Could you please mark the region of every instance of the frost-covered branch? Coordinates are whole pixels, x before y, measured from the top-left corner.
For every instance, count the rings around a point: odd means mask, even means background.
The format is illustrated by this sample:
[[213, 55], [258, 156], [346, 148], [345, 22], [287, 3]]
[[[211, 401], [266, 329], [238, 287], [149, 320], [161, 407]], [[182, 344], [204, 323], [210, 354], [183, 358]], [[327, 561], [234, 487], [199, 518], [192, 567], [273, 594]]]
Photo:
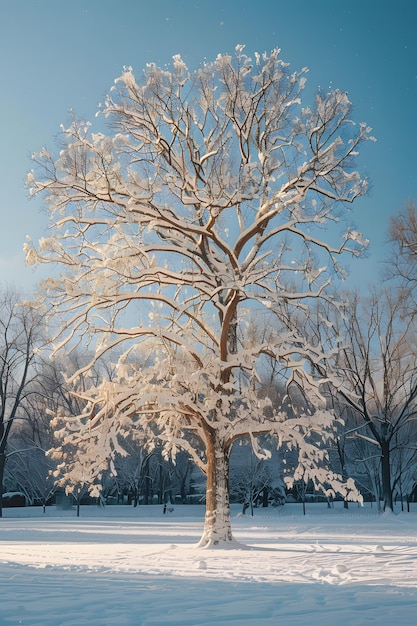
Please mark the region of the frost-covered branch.
[[[332, 425], [323, 412], [318, 371], [327, 351], [311, 344], [290, 325], [292, 316], [309, 316], [309, 304], [325, 297], [335, 277], [344, 273], [337, 259], [344, 253], [358, 255], [367, 243], [349, 224], [341, 241], [325, 228], [346, 217], [346, 205], [366, 192], [367, 184], [354, 166], [360, 144], [372, 138], [366, 124], [354, 125], [350, 102], [344, 92], [319, 93], [311, 107], [301, 104], [307, 69], [291, 73], [277, 50], [250, 58], [240, 44], [233, 55], [224, 54], [192, 71], [177, 54], [170, 69], [149, 64], [140, 80], [129, 66], [115, 82], [98, 113], [109, 121], [109, 133], [94, 132], [91, 125], [75, 118], [62, 131], [62, 146], [57, 158], [45, 150], [34, 156], [35, 169], [27, 178], [32, 193], [43, 196], [52, 219], [51, 234], [36, 246], [29, 239], [25, 247], [28, 262], [58, 264], [62, 273], [43, 282], [43, 295], [58, 325], [55, 354], [86, 344], [93, 358], [78, 371], [84, 376], [96, 362], [118, 347], [117, 376], [85, 390], [86, 413], [64, 425], [60, 435], [82, 454], [83, 475], [98, 481], [104, 462], [122, 451], [125, 434], [136, 428], [152, 447], [159, 437], [167, 455], [182, 447], [206, 468], [208, 518], [211, 524], [220, 500], [226, 498], [227, 465], [231, 444], [240, 437], [251, 437], [256, 449], [255, 434], [275, 432], [280, 442], [291, 440], [299, 451], [305, 474], [324, 486], [325, 456], [320, 447]], [[309, 402], [316, 407], [307, 424], [303, 410], [286, 421], [284, 405], [274, 406], [259, 399], [260, 375], [265, 357], [277, 362], [289, 385], [297, 383], [310, 397]], [[269, 344], [252, 345], [246, 333], [255, 315], [276, 314], [277, 327]], [[64, 480], [79, 471], [62, 466]], [[313, 374], [308, 370], [312, 361], [318, 366]]]

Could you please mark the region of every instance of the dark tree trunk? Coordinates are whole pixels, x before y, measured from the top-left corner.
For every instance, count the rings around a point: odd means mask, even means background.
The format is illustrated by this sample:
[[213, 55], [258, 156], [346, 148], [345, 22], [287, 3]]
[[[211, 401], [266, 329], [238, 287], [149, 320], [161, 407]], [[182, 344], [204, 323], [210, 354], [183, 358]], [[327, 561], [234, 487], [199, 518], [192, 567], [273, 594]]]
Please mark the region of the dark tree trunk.
[[191, 467], [191, 463], [189, 461], [187, 464], [186, 470], [184, 474], [181, 479], [181, 485], [180, 489], [181, 497], [182, 504], [186, 504], [187, 500], [186, 485], [187, 478]]
[[2, 517], [3, 511], [2, 500], [3, 492], [3, 488], [4, 474], [5, 468], [6, 456], [4, 452], [0, 452], [0, 518]]
[[163, 468], [161, 463], [159, 466], [159, 470], [158, 475], [159, 473], [158, 488], [158, 504], [163, 504], [165, 500], [165, 478]]
[[145, 505], [149, 505], [151, 480], [149, 474], [149, 461], [150, 457], [148, 456], [143, 466], [144, 474], [145, 472], [144, 487], [144, 497], [143, 501]]
[[266, 487], [264, 487], [262, 493], [262, 507], [266, 508], [267, 506], [268, 508], [268, 488]]
[[382, 482], [382, 487], [383, 507], [384, 511], [389, 510], [394, 511], [393, 503], [393, 499], [391, 483], [390, 449], [390, 440], [381, 440], [381, 460]]

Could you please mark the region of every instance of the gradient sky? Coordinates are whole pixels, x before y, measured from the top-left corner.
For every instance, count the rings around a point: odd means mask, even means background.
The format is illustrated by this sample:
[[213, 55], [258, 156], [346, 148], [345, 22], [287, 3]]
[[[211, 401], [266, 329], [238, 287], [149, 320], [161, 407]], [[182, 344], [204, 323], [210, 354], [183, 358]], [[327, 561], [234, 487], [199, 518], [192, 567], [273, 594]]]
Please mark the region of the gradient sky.
[[355, 122], [367, 121], [378, 141], [365, 146], [358, 161], [359, 168], [370, 177], [372, 188], [370, 195], [357, 201], [352, 208], [352, 222], [371, 242], [369, 258], [351, 262], [352, 284], [365, 286], [377, 280], [385, 253], [389, 217], [411, 200], [417, 201], [417, 128], [416, 119], [417, 85], [417, 2], [413, 0], [255, 0], [118, 0], [0, 0], [0, 190], [0, 286], [12, 283], [19, 289], [30, 291], [41, 273], [25, 267], [22, 246], [28, 233], [34, 240], [46, 233], [48, 219], [37, 200], [29, 201], [24, 184], [26, 173], [31, 167], [30, 155], [44, 146], [53, 150], [60, 123], [67, 123], [69, 109], [93, 121], [97, 105], [126, 65], [131, 65], [138, 76], [146, 63], [169, 64], [173, 54], [180, 53], [191, 69], [206, 59], [212, 60], [219, 52], [233, 52], [236, 43], [244, 43], [248, 54], [281, 47], [283, 59], [296, 71], [305, 66], [310, 68], [305, 104], [310, 104], [317, 87], [336, 87], [348, 92], [353, 105]]

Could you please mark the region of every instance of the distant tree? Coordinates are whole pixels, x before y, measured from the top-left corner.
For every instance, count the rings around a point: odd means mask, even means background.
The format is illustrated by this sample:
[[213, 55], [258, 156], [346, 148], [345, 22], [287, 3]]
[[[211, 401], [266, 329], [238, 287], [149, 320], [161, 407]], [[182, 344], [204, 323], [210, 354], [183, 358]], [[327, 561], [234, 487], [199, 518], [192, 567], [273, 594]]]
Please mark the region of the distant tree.
[[180, 450], [176, 457], [174, 468], [176, 480], [176, 495], [179, 496], [182, 503], [186, 504], [188, 500], [188, 496], [190, 492], [191, 476], [194, 465], [188, 454]]
[[125, 496], [132, 500], [135, 506], [139, 503], [141, 488], [146, 479], [144, 476], [144, 468], [146, 468], [148, 453], [143, 443], [136, 437], [135, 439], [132, 435], [126, 438], [125, 445], [128, 456], [118, 456], [115, 460], [115, 479], [117, 487], [118, 499], [123, 499]]
[[234, 500], [243, 503], [243, 514], [248, 508], [252, 516], [254, 507], [260, 504], [264, 507], [268, 507], [270, 501], [274, 506], [285, 503], [285, 486], [283, 480], [282, 468], [280, 467], [276, 458], [272, 459], [258, 459], [249, 445], [234, 447], [232, 454], [230, 478], [230, 488], [231, 496]]
[[[62, 469], [64, 480], [71, 481], [81, 465], [90, 464], [90, 476], [99, 486], [102, 469], [119, 453], [124, 454], [123, 441], [132, 430], [146, 436], [150, 450], [158, 439], [164, 447], [164, 454], [174, 459], [178, 449], [184, 449], [207, 477], [206, 515], [201, 547], [232, 541], [229, 502], [229, 456], [234, 441], [249, 436], [259, 457], [266, 454], [257, 444], [257, 435], [271, 432], [300, 452], [297, 474], [320, 485], [349, 492], [352, 486], [343, 484], [326, 471], [322, 441], [332, 434], [332, 415], [323, 410], [317, 380], [309, 375], [305, 357], [312, 350], [293, 329], [272, 333], [266, 343], [245, 340], [246, 323], [260, 310], [274, 310], [286, 317], [301, 309], [308, 315], [308, 302], [324, 296], [333, 276], [342, 272], [338, 259], [343, 250], [357, 256], [365, 245], [359, 233], [349, 228], [340, 239], [333, 224], [346, 214], [346, 206], [366, 192], [367, 184], [355, 169], [354, 161], [361, 143], [371, 138], [367, 125], [352, 123], [350, 102], [344, 91], [318, 92], [312, 107], [301, 104], [306, 70], [291, 73], [277, 50], [249, 58], [238, 45], [234, 55], [225, 54], [191, 72], [177, 55], [171, 69], [148, 65], [140, 82], [127, 67], [104, 102], [102, 112], [111, 122], [109, 135], [91, 132], [90, 124], [75, 120], [62, 131], [62, 144], [57, 158], [45, 150], [34, 156], [35, 169], [28, 177], [32, 194], [42, 194], [52, 217], [52, 234], [35, 245], [26, 242], [27, 262], [59, 264], [62, 274], [43, 282], [44, 293], [58, 328], [57, 349], [70, 351], [76, 340], [93, 351], [92, 361], [77, 373], [82, 377], [106, 351], [124, 346], [113, 377], [85, 391], [86, 408], [78, 417], [62, 417], [62, 443], [79, 451]], [[259, 367], [265, 355], [278, 363], [288, 382], [295, 380], [307, 392], [313, 411], [296, 413], [289, 420], [285, 411], [258, 394]], [[311, 358], [320, 361], [325, 350], [316, 347]]]
[[[136, 507], [140, 502], [145, 505], [152, 504], [154, 496], [157, 496], [159, 503], [174, 499], [177, 481], [175, 477], [176, 471], [170, 459], [164, 459], [160, 449], [155, 449], [151, 452], [147, 451], [145, 443], [135, 436], [126, 437], [124, 442], [127, 456], [117, 456], [115, 460], [115, 477], [119, 492], [129, 496]], [[180, 467], [182, 455], [179, 454], [177, 460]]]
[[45, 453], [56, 444], [51, 422], [53, 417], [64, 411], [72, 415], [78, 415], [82, 409], [83, 404], [76, 395], [71, 393], [65, 381], [64, 371], [68, 374], [79, 368], [80, 362], [79, 355], [73, 354], [66, 361], [43, 359], [37, 363], [36, 374], [27, 387], [25, 395], [20, 405], [19, 414], [20, 418], [16, 424], [9, 439], [6, 473], [6, 478], [20, 490], [26, 494], [28, 502], [39, 501], [45, 504], [55, 492], [55, 478], [57, 462]]
[[386, 486], [383, 482], [381, 451], [372, 438], [354, 436], [356, 431], [361, 434], [365, 431], [358, 415], [356, 415], [356, 427], [349, 431], [347, 447], [351, 464], [351, 473], [355, 478], [356, 483], [364, 495], [371, 494], [376, 503], [379, 510], [383, 510], [390, 507], [396, 500], [400, 501], [402, 511], [404, 507], [404, 502], [409, 501], [410, 496], [417, 481], [417, 447], [415, 443], [417, 433], [413, 420], [406, 424], [402, 430], [395, 433], [390, 444], [390, 452], [389, 456], [391, 500], [387, 507], [387, 500], [384, 496], [384, 490]]
[[9, 438], [18, 420], [23, 418], [23, 405], [32, 389], [32, 384], [37, 371], [38, 357], [37, 352], [44, 340], [43, 327], [40, 314], [30, 303], [21, 301], [16, 291], [12, 289], [0, 290], [0, 518], [2, 514], [2, 502], [3, 484]]
[[417, 286], [417, 216], [415, 204], [410, 201], [407, 206], [395, 215], [391, 217], [389, 235], [392, 246], [392, 250], [388, 260], [388, 270], [390, 277], [399, 278], [403, 285], [414, 291]]
[[30, 504], [39, 504], [45, 507], [55, 491], [55, 481], [52, 474], [56, 467], [54, 463], [45, 454], [45, 450], [35, 446], [24, 436], [17, 436], [12, 434], [9, 441], [9, 446], [6, 466], [5, 467], [5, 484], [10, 484], [13, 491], [23, 492], [26, 497], [26, 501]]
[[343, 315], [339, 316], [340, 329], [344, 329], [345, 344], [342, 349], [335, 350], [334, 358], [327, 361], [327, 367], [320, 372], [323, 376], [327, 372], [333, 383], [326, 390], [333, 395], [332, 402], [333, 407], [337, 405], [340, 415], [346, 409], [349, 413], [349, 421], [344, 434], [346, 448], [351, 440], [349, 458], [366, 472], [376, 497], [382, 498], [384, 510], [393, 509], [394, 493], [408, 493], [404, 489], [412, 489], [412, 475], [417, 463], [416, 425], [417, 409], [417, 339], [413, 323], [407, 312], [407, 300], [401, 290], [372, 290], [370, 296], [365, 298], [350, 293]]

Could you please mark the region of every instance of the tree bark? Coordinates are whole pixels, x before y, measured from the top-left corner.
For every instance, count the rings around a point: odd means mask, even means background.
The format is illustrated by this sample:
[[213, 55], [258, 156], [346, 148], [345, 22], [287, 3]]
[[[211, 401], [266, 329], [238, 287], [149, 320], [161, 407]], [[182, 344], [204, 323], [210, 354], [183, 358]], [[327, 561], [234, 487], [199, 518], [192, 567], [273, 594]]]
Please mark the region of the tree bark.
[[0, 519], [2, 516], [3, 507], [2, 504], [3, 488], [4, 472], [5, 468], [6, 456], [4, 452], [0, 452]]
[[218, 436], [214, 430], [208, 433], [207, 440], [207, 474], [206, 497], [206, 510], [203, 534], [198, 546], [206, 548], [229, 543], [233, 541], [231, 525], [229, 494], [229, 468], [230, 446], [225, 444]]
[[386, 440], [381, 440], [381, 458], [382, 480], [382, 485], [383, 507], [384, 511], [389, 509], [389, 510], [393, 511], [393, 499], [391, 483], [390, 451], [390, 442]]
[[262, 493], [262, 506], [263, 508], [267, 508], [269, 503], [268, 502], [268, 496], [269, 496], [267, 487], [264, 487]]
[[182, 504], [186, 504], [187, 502], [186, 483], [188, 474], [191, 467], [190, 461], [189, 463], [188, 461], [187, 466], [185, 472], [181, 478], [181, 488], [180, 486], [181, 500]]

